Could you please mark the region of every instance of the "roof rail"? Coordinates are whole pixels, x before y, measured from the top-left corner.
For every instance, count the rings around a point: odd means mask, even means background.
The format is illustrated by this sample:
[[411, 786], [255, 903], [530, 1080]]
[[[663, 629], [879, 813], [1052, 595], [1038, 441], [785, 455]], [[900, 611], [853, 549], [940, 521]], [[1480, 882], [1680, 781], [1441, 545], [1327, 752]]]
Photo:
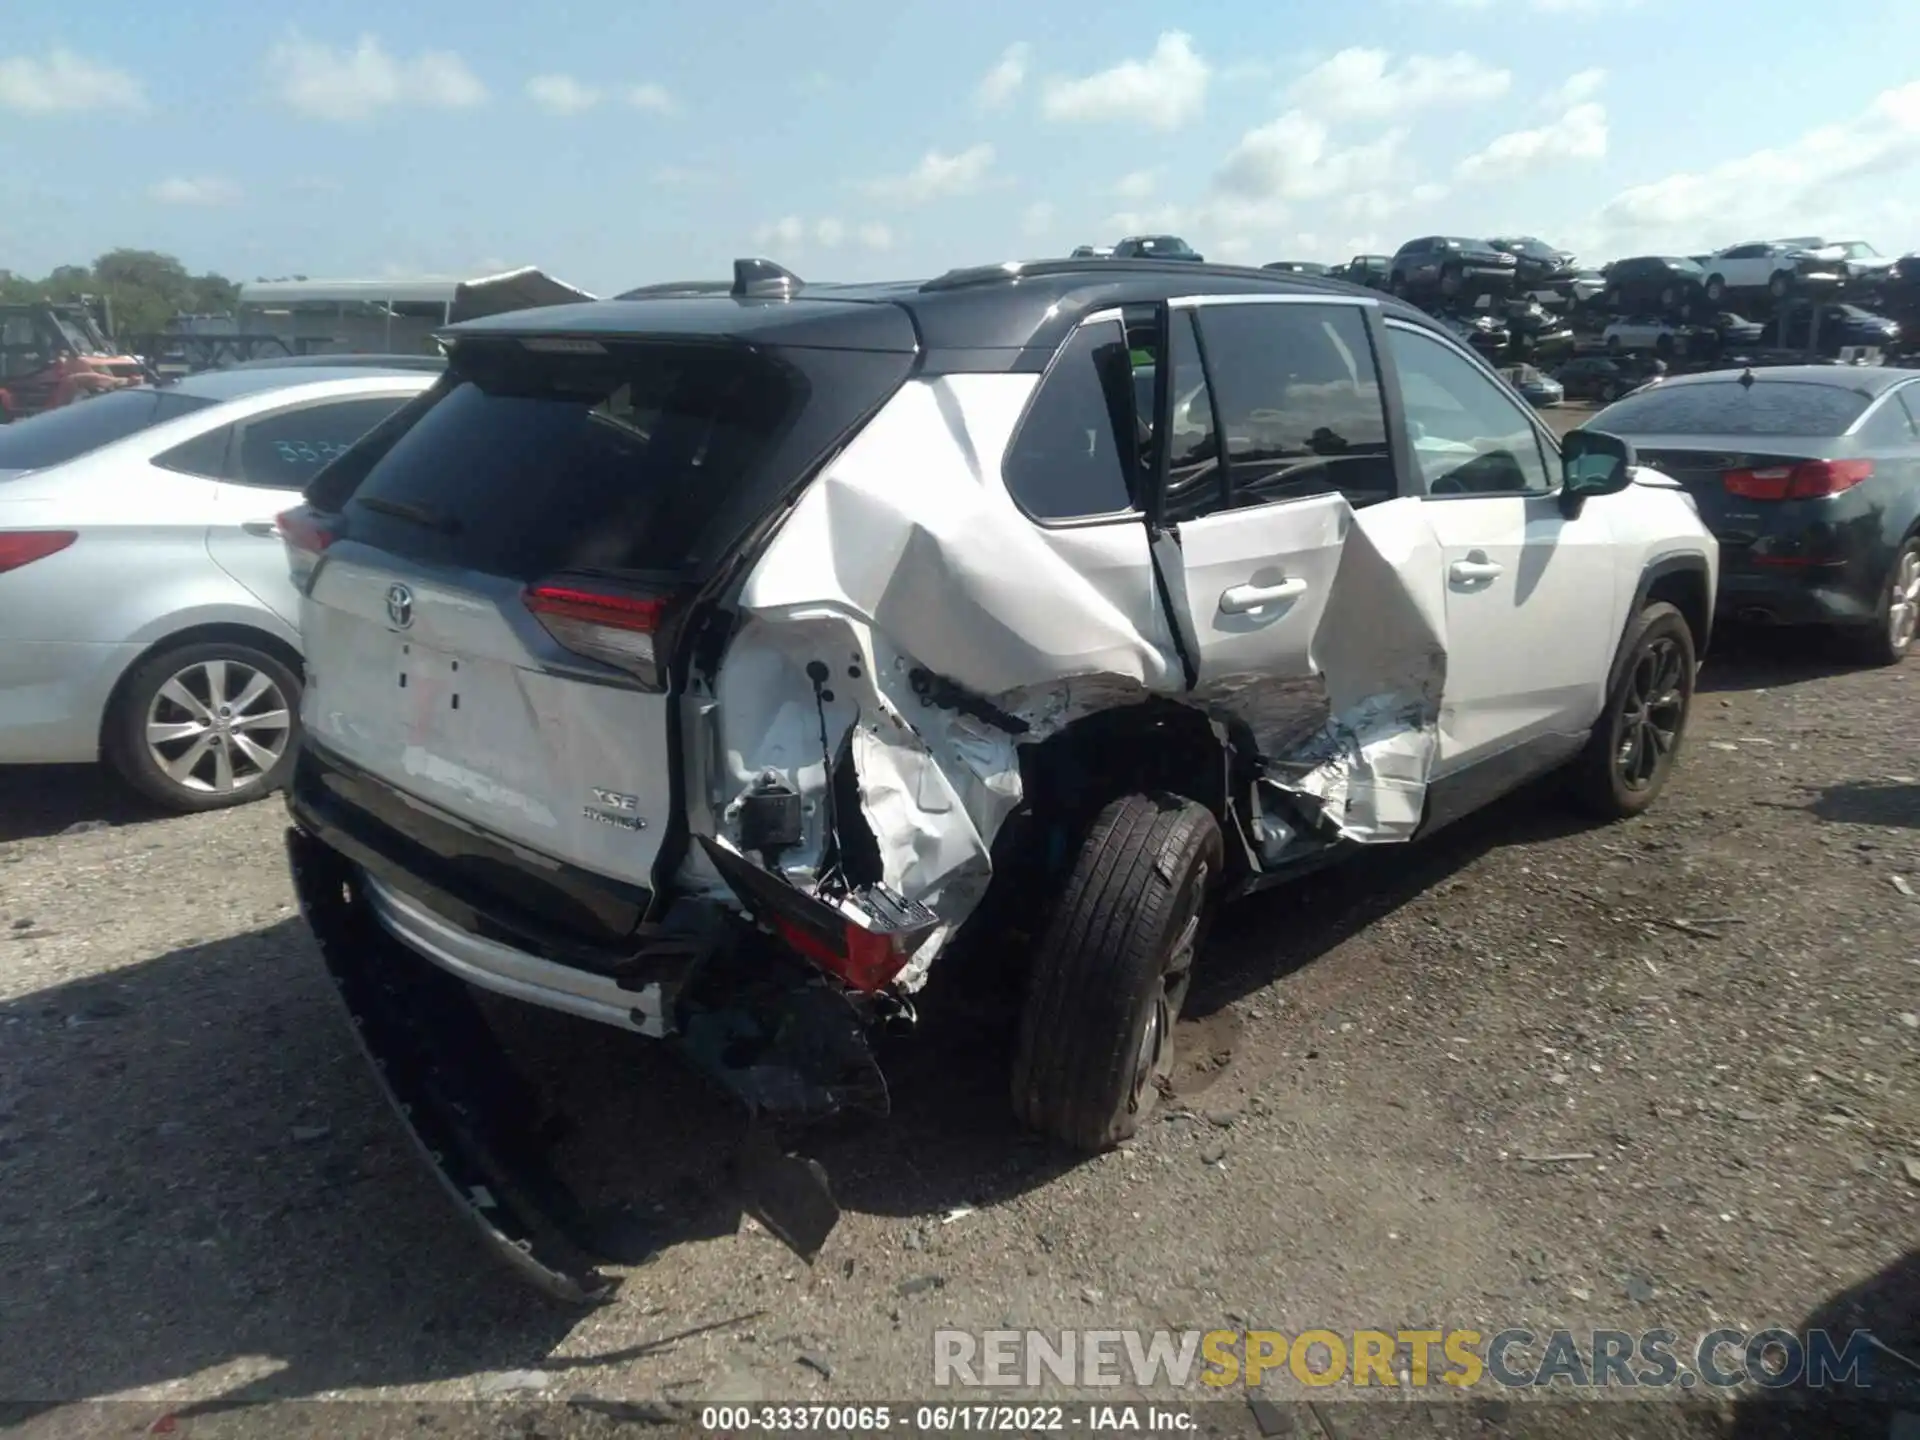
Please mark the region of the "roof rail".
[[1134, 258], [1117, 259], [1093, 257], [1004, 262], [994, 265], [959, 268], [921, 284], [920, 291], [932, 293], [1043, 278], [1078, 275], [1091, 277], [1184, 274], [1228, 276], [1292, 285], [1323, 285], [1330, 289], [1351, 288], [1329, 277], [1280, 272], [1245, 266], [1237, 266], [1178, 259]]
[[736, 297], [788, 298], [805, 284], [799, 277], [775, 262], [762, 258], [741, 258], [734, 261], [734, 278], [730, 293]]

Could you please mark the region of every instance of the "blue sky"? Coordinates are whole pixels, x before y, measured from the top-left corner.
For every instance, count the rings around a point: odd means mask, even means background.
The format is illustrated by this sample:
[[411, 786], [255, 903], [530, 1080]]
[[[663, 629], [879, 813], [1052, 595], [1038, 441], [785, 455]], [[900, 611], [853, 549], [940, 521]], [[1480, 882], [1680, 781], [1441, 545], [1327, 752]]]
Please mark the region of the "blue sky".
[[1595, 261], [1645, 250], [1694, 251], [1778, 233], [1869, 239], [1889, 254], [1920, 246], [1920, 24], [1913, 0], [1744, 0], [1362, 0], [1330, 7], [1237, 0], [1183, 6], [1118, 0], [1092, 5], [796, 0], [723, 6], [683, 0], [550, 0], [544, 8], [479, 0], [267, 6], [235, 0], [69, 5], [13, 0], [0, 40], [0, 267], [33, 274], [120, 245], [156, 248], [233, 276], [451, 274], [529, 263], [593, 290], [724, 273], [731, 256], [764, 253], [818, 279], [923, 275], [954, 265], [1047, 254], [1139, 229], [1177, 231], [1218, 259], [1335, 259], [1428, 232], [1535, 233]]

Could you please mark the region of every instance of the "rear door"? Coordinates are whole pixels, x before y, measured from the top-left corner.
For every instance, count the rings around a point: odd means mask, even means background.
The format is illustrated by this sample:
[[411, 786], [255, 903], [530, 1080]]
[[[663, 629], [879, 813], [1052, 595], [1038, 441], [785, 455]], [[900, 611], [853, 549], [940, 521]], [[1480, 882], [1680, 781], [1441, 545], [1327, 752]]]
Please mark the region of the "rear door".
[[711, 518], [741, 504], [770, 469], [786, 475], [792, 445], [811, 444], [816, 407], [853, 406], [840, 425], [885, 394], [846, 396], [790, 378], [796, 369], [734, 344], [647, 344], [513, 337], [464, 345], [449, 389], [379, 458], [338, 517], [341, 534], [314, 571], [302, 618], [310, 675], [302, 713], [312, 742], [445, 814], [546, 857], [624, 880], [645, 882], [672, 814], [668, 694], [652, 648], [670, 624], [689, 567], [707, 559]]
[[220, 476], [215, 503], [216, 520], [207, 533], [208, 550], [217, 564], [289, 625], [298, 626], [299, 597], [291, 582], [284, 550], [275, 526], [275, 515], [300, 503], [300, 492], [320, 469], [395, 410], [418, 388], [384, 394], [362, 394], [305, 403], [259, 415], [216, 430], [155, 461], [182, 471]]

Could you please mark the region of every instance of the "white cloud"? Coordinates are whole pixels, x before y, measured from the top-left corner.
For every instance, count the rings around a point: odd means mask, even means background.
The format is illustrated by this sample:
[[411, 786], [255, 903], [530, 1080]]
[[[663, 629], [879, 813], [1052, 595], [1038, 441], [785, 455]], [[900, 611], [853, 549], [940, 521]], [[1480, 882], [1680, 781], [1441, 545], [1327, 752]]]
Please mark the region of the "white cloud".
[[976, 90], [976, 102], [984, 108], [993, 109], [1001, 107], [1008, 103], [1024, 84], [1029, 66], [1030, 48], [1025, 42], [1017, 42], [1008, 46], [999, 59], [980, 81]]
[[1538, 128], [1511, 131], [1497, 137], [1482, 150], [1466, 157], [1458, 165], [1456, 175], [1465, 182], [1509, 178], [1568, 162], [1604, 159], [1608, 145], [1608, 125], [1605, 107], [1596, 101], [1573, 106], [1558, 119]]
[[1122, 199], [1137, 202], [1148, 198], [1154, 193], [1158, 179], [1158, 172], [1153, 169], [1143, 169], [1131, 172], [1121, 177], [1112, 188], [1113, 194]]
[[1362, 191], [1377, 187], [1397, 169], [1400, 148], [1408, 133], [1403, 129], [1392, 129], [1367, 142], [1349, 146], [1335, 145], [1324, 122], [1296, 109], [1259, 128], [1244, 134], [1215, 174], [1215, 190], [1234, 200], [1256, 204], [1321, 199], [1346, 192]]
[[931, 149], [913, 169], [905, 174], [867, 182], [865, 189], [876, 197], [907, 205], [919, 204], [942, 198], [967, 194], [978, 190], [992, 165], [994, 154], [992, 145], [981, 143], [951, 155]]
[[1604, 86], [1608, 72], [1603, 68], [1596, 67], [1578, 71], [1547, 95], [1544, 102], [1548, 108], [1559, 109], [1571, 107], [1593, 99]]
[[145, 108], [146, 98], [143, 83], [128, 73], [55, 46], [44, 58], [22, 55], [0, 57], [0, 109], [28, 114], [114, 110], [137, 111]]
[[148, 191], [148, 197], [156, 202], [171, 205], [211, 207], [232, 204], [240, 198], [240, 188], [228, 179], [204, 176], [200, 177], [170, 177], [153, 184]]
[[1129, 121], [1154, 129], [1173, 130], [1198, 116], [1203, 107], [1211, 70], [1183, 31], [1162, 32], [1151, 55], [1146, 60], [1127, 60], [1108, 69], [1079, 79], [1056, 78], [1047, 83], [1042, 110], [1051, 119], [1076, 122]]
[[1311, 69], [1288, 88], [1293, 106], [1330, 121], [1393, 120], [1423, 109], [1481, 104], [1500, 98], [1510, 89], [1512, 74], [1465, 52], [1437, 56], [1409, 55], [1396, 63], [1386, 50], [1356, 47], [1342, 50]]
[[475, 106], [488, 98], [486, 89], [458, 55], [450, 51], [424, 51], [410, 58], [392, 56], [373, 35], [362, 35], [352, 49], [334, 47], [293, 35], [273, 46], [267, 56], [268, 73], [278, 84], [282, 101], [295, 111], [319, 119], [338, 122], [362, 120], [393, 107], [456, 109]]
[[678, 102], [667, 88], [657, 83], [647, 82], [630, 87], [626, 96], [627, 103], [634, 108], [664, 115], [675, 114], [678, 109]]
[[1733, 243], [1771, 233], [1830, 233], [1864, 227], [1863, 219], [1875, 219], [1885, 228], [1920, 229], [1920, 205], [1909, 198], [1913, 188], [1888, 183], [1920, 169], [1920, 80], [1881, 93], [1863, 110], [1845, 120], [1816, 127], [1784, 145], [1756, 151], [1698, 171], [1681, 172], [1623, 191], [1601, 208], [1598, 228], [1613, 241], [1628, 237], [1651, 247]]
[[591, 109], [599, 104], [602, 97], [599, 90], [569, 75], [554, 73], [534, 76], [526, 82], [525, 93], [538, 106], [556, 115], [572, 115]]
[[885, 224], [867, 223], [854, 226], [836, 217], [822, 217], [811, 222], [799, 216], [790, 215], [759, 226], [754, 235], [755, 243], [761, 245], [777, 244], [790, 250], [803, 249], [835, 250], [850, 242], [870, 250], [885, 250], [893, 245], [893, 234]]
[[1037, 201], [1028, 205], [1023, 213], [1021, 229], [1028, 238], [1036, 238], [1046, 235], [1053, 227], [1056, 212], [1053, 204], [1045, 201]]

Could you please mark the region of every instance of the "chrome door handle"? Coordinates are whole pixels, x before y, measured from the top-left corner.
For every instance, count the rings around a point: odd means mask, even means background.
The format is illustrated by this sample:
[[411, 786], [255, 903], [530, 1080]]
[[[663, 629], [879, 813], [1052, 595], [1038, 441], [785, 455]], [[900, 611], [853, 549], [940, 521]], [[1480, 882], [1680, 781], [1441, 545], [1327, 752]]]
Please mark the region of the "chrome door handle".
[[272, 520], [249, 520], [241, 523], [240, 528], [245, 534], [266, 538], [277, 538], [279, 532], [276, 522]]
[[1226, 614], [1241, 614], [1261, 607], [1295, 599], [1306, 593], [1309, 587], [1306, 581], [1298, 578], [1288, 578], [1271, 585], [1242, 584], [1223, 591], [1219, 600], [1219, 610]]
[[1503, 574], [1503, 567], [1497, 563], [1482, 561], [1461, 560], [1450, 564], [1449, 575], [1452, 580], [1458, 582], [1475, 582], [1492, 580]]

